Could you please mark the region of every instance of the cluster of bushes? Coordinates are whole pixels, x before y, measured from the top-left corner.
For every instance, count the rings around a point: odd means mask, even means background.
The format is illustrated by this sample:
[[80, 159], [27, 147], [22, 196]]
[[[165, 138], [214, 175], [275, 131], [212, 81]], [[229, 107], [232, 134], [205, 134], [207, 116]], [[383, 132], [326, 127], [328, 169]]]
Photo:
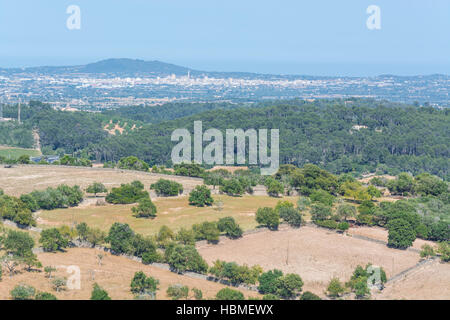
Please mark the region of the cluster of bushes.
[[[188, 299], [189, 295], [189, 288], [188, 286], [184, 286], [180, 284], [175, 284], [169, 286], [166, 292], [169, 297], [173, 300], [184, 300]], [[193, 294], [193, 299], [198, 300], [202, 300], [203, 298], [203, 294], [201, 290], [196, 288], [192, 288], [191, 290]]]
[[[445, 211], [449, 206], [439, 200], [429, 198], [424, 201], [420, 199], [402, 200], [394, 202], [381, 202], [379, 207], [372, 204], [361, 205], [358, 209], [361, 213], [356, 217], [359, 224], [376, 225], [387, 228], [389, 232], [389, 236], [388, 241], [390, 246], [397, 248], [406, 248], [412, 245], [412, 244], [417, 237], [424, 239], [436, 241], [447, 241], [450, 239], [449, 216]], [[440, 205], [439, 214], [435, 213], [428, 208], [434, 204]]]
[[175, 164], [173, 168], [174, 168], [174, 171], [175, 175], [193, 177], [203, 177], [204, 173], [205, 173], [205, 169], [198, 164], [194, 163], [183, 163], [181, 164]]
[[210, 189], [206, 186], [205, 185], [195, 186], [194, 190], [191, 191], [189, 195], [189, 204], [192, 205], [199, 207], [210, 206], [214, 203], [214, 199], [212, 198]]
[[164, 179], [159, 179], [158, 181], [150, 186], [150, 189], [155, 190], [155, 191], [158, 196], [162, 196], [166, 197], [171, 196], [177, 196], [183, 193], [183, 186], [175, 181], [168, 180]]
[[174, 173], [173, 171], [169, 170], [167, 170], [165, 166], [159, 166], [153, 165], [152, 169], [151, 167], [151, 172], [153, 173], [169, 175], [173, 175]]
[[173, 272], [182, 273], [188, 271], [196, 272], [205, 274], [208, 270], [208, 266], [205, 260], [201, 256], [196, 249], [195, 246], [189, 245], [185, 245], [172, 243], [167, 246], [164, 254], [165, 262], [169, 264], [170, 268]]
[[438, 244], [437, 248], [427, 244], [424, 244], [421, 249], [422, 249], [420, 253], [421, 258], [428, 258], [436, 256], [436, 254], [439, 254], [442, 262], [449, 262], [450, 260], [450, 242], [446, 241], [443, 241]]
[[344, 284], [337, 278], [333, 278], [330, 282], [327, 288], [327, 295], [332, 298], [337, 298], [346, 292], [350, 292], [354, 293], [357, 299], [366, 299], [370, 297], [370, 289], [374, 286], [380, 289], [382, 289], [387, 280], [385, 271], [380, 267], [376, 267], [369, 263], [365, 268], [359, 265], [355, 269], [349, 281]]
[[222, 280], [227, 280], [234, 285], [238, 285], [243, 283], [248, 284], [256, 284], [260, 275], [261, 275], [263, 271], [261, 267], [257, 265], [250, 267], [246, 265], [239, 265], [234, 262], [227, 262], [219, 260], [216, 260], [213, 265], [209, 270], [209, 273]]
[[110, 246], [113, 251], [118, 254], [124, 254], [133, 255], [142, 258], [143, 263], [147, 264], [161, 261], [162, 257], [157, 250], [157, 246], [154, 239], [150, 237], [144, 237], [141, 235], [134, 232], [129, 225], [115, 222], [111, 227], [105, 240]]
[[22, 195], [20, 198], [26, 205], [31, 211], [36, 211], [40, 209], [50, 210], [60, 208], [74, 207], [81, 203], [83, 199], [83, 193], [79, 186], [75, 186], [71, 187], [66, 185], [61, 185], [53, 189], [50, 187], [43, 191], [34, 191], [29, 194]]
[[147, 163], [134, 156], [128, 156], [130, 157], [121, 158], [116, 166], [121, 169], [133, 170], [149, 172], [149, 167]]
[[63, 226], [59, 228], [52, 228], [46, 229], [42, 231], [40, 237], [39, 242], [43, 249], [48, 252], [54, 252], [62, 250], [68, 247], [70, 242], [76, 235], [76, 230], [71, 229], [67, 226]]
[[440, 178], [432, 175], [428, 173], [422, 173], [414, 177], [407, 173], [400, 173], [396, 179], [390, 180], [385, 182], [379, 180], [375, 180], [374, 183], [381, 184], [387, 187], [392, 194], [401, 195], [405, 196], [408, 195], [420, 195], [424, 196], [429, 195], [436, 196], [440, 196], [441, 194], [448, 193], [448, 184]]
[[155, 205], [151, 200], [150, 198], [142, 198], [138, 200], [138, 205], [132, 208], [133, 216], [137, 218], [152, 218], [156, 217], [157, 209]]
[[260, 224], [258, 225], [264, 226], [272, 230], [277, 230], [280, 223], [282, 219], [292, 227], [300, 227], [302, 223], [302, 217], [301, 213], [300, 208], [294, 208], [294, 205], [288, 201], [279, 201], [275, 208], [266, 207], [258, 209], [256, 213], [256, 221]]
[[17, 285], [11, 290], [10, 294], [12, 299], [15, 300], [57, 300], [56, 296], [50, 293], [46, 292], [41, 292], [37, 290], [33, 287], [25, 284], [21, 284]]
[[15, 197], [10, 196], [3, 194], [3, 192], [0, 188], [0, 218], [10, 220], [20, 225], [29, 226], [36, 226], [36, 221], [33, 216], [32, 212], [29, 207], [27, 203], [22, 200]]
[[210, 222], [206, 221], [198, 224], [194, 224], [191, 229], [187, 229], [183, 228], [175, 235], [171, 230], [164, 226], [161, 229], [158, 235], [158, 239], [164, 248], [166, 242], [175, 240], [182, 244], [189, 245], [194, 245], [196, 241], [206, 240], [209, 243], [218, 243], [220, 235], [223, 234], [232, 239], [238, 238], [242, 236], [243, 232], [242, 228], [237, 224], [233, 217], [225, 217], [215, 221]]
[[258, 279], [259, 283], [258, 289], [261, 294], [272, 295], [265, 298], [274, 298], [280, 297], [286, 299], [294, 299], [300, 295], [303, 286], [303, 282], [300, 276], [296, 274], [289, 274], [283, 275], [283, 272], [275, 269], [261, 274]]
[[144, 190], [144, 185], [139, 181], [134, 181], [129, 184], [122, 184], [120, 187], [114, 188], [111, 191], [105, 198], [106, 202], [114, 204], [130, 204], [135, 203], [139, 200], [143, 198], [149, 198], [148, 192]]
[[83, 158], [76, 158], [68, 155], [64, 155], [59, 161], [56, 161], [52, 164], [57, 164], [69, 166], [77, 166], [92, 167], [92, 163], [89, 159]]

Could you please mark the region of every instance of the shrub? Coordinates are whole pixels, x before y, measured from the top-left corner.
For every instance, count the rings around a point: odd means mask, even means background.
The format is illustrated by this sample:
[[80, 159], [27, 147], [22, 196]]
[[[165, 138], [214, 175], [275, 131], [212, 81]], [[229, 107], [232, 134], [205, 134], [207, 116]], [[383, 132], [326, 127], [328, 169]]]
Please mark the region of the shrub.
[[349, 229], [349, 223], [344, 221], [345, 222], [341, 222], [337, 225], [337, 229], [339, 229], [341, 231], [345, 231]]
[[342, 219], [346, 220], [351, 217], [355, 217], [356, 215], [356, 208], [353, 206], [349, 204], [344, 204], [346, 203], [339, 205], [336, 212], [338, 216]]
[[272, 208], [266, 207], [262, 208], [259, 208], [256, 213], [256, 220], [259, 224], [267, 227], [272, 230], [277, 230], [280, 222], [280, 217], [278, 213]]
[[242, 185], [238, 179], [231, 179], [229, 180], [225, 180], [223, 181], [221, 186], [220, 187], [220, 191], [230, 196], [241, 196], [244, 194], [245, 190], [244, 186]]
[[332, 205], [334, 201], [334, 196], [324, 190], [319, 189], [314, 191], [310, 194], [310, 198], [312, 202], [318, 203], [322, 203], [324, 205], [328, 206], [332, 206]]
[[206, 186], [202, 185], [200, 186], [196, 186], [194, 190], [189, 194], [189, 204], [192, 205], [199, 207], [207, 206], [211, 206], [212, 205], [214, 201], [211, 195], [211, 192]]
[[83, 199], [83, 193], [79, 187], [80, 186], [76, 186], [70, 187], [66, 185], [60, 185], [55, 189], [50, 187], [43, 191], [34, 191], [30, 194], [36, 202], [39, 208], [47, 210], [52, 210], [57, 208], [61, 208], [77, 206]]
[[281, 194], [282, 196], [284, 193], [284, 189], [283, 185], [280, 181], [273, 179], [269, 179], [266, 184], [268, 194], [273, 197], [277, 197]]
[[147, 191], [143, 190], [144, 186], [139, 181], [135, 181], [130, 184], [122, 184], [121, 187], [113, 188], [109, 194], [105, 198], [106, 202], [114, 204], [128, 204], [135, 203], [139, 200], [143, 198], [149, 198], [149, 195]]
[[295, 227], [300, 227], [302, 222], [302, 217], [298, 209], [296, 209], [292, 207], [281, 207], [278, 212], [279, 212], [280, 218], [287, 222], [290, 226]]
[[32, 300], [34, 297], [36, 293], [36, 289], [34, 287], [22, 284], [18, 285], [16, 285], [10, 293], [13, 300]]
[[205, 169], [200, 166], [199, 164], [193, 163], [183, 163], [181, 164], [176, 164], [174, 165], [174, 169], [175, 175], [187, 176], [194, 177], [201, 177], [205, 174]]
[[206, 273], [208, 269], [208, 266], [204, 259], [202, 258], [194, 246], [187, 245], [185, 246], [177, 244], [171, 247], [167, 248], [165, 253], [167, 262], [172, 270], [176, 272], [181, 273], [187, 271], [191, 271], [201, 273]]
[[435, 256], [435, 252], [433, 247], [427, 244], [423, 244], [425, 245], [422, 245], [420, 255], [423, 258], [428, 258], [434, 256]]
[[241, 237], [243, 233], [243, 231], [240, 227], [235, 221], [233, 217], [225, 217], [218, 220], [217, 226], [220, 232], [223, 232], [230, 238], [236, 239]]
[[388, 238], [388, 245], [392, 247], [401, 249], [405, 249], [413, 244], [413, 243], [416, 238], [416, 233], [409, 222], [403, 219], [395, 219], [390, 221], [389, 221], [387, 226], [389, 231]]
[[35, 243], [32, 237], [28, 233], [14, 230], [9, 230], [6, 237], [3, 241], [3, 246], [6, 251], [18, 257], [25, 257], [29, 253], [31, 253]]
[[150, 189], [155, 190], [156, 194], [159, 196], [176, 196], [183, 193], [183, 187], [181, 184], [174, 181], [167, 180], [163, 179], [159, 179], [158, 181], [150, 186]]
[[120, 159], [118, 164], [117, 166], [118, 168], [131, 170], [144, 171], [146, 172], [150, 170], [148, 164], [134, 156], [131, 156]]
[[441, 256], [440, 257], [443, 262], [449, 262], [450, 260], [450, 243], [445, 241], [440, 243], [439, 243], [437, 251]]
[[187, 286], [183, 286], [179, 284], [177, 284], [169, 286], [166, 292], [168, 296], [172, 298], [172, 300], [178, 300], [187, 299], [187, 298], [189, 294], [189, 289]]
[[313, 221], [324, 220], [328, 219], [332, 214], [331, 207], [328, 206], [321, 203], [316, 203], [311, 206], [311, 213], [312, 219]]
[[344, 287], [338, 278], [332, 278], [327, 288], [327, 294], [329, 297], [336, 298], [343, 294], [345, 290]]
[[176, 240], [180, 243], [184, 245], [195, 245], [196, 237], [195, 233], [192, 229], [188, 230], [184, 228], [181, 228], [178, 232], [176, 236]]
[[304, 292], [301, 296], [300, 300], [321, 300], [321, 298], [315, 294], [308, 291]]
[[259, 283], [258, 289], [260, 293], [265, 294], [276, 294], [277, 292], [277, 287], [278, 279], [282, 277], [283, 275], [282, 271], [275, 269], [261, 274], [258, 279]]
[[101, 183], [97, 182], [95, 182], [89, 186], [88, 187], [86, 190], [87, 193], [92, 193], [96, 196], [99, 193], [103, 193], [107, 192], [107, 190], [105, 186]]
[[303, 282], [300, 276], [296, 274], [286, 274], [286, 275], [279, 278], [278, 277], [277, 284], [277, 295], [281, 296], [283, 298], [288, 299], [292, 299], [299, 295], [301, 291], [303, 286]]
[[90, 300], [111, 300], [111, 299], [108, 294], [107, 291], [102, 288], [96, 283], [94, 283], [92, 293], [91, 291], [91, 296]]
[[19, 199], [5, 195], [0, 195], [0, 217], [4, 219], [10, 220], [22, 225], [29, 226], [36, 226], [36, 222], [34, 218], [32, 213], [28, 207], [26, 203], [23, 202]]
[[58, 300], [56, 296], [50, 293], [44, 292], [40, 292], [36, 294], [35, 299], [36, 300]]
[[116, 222], [111, 227], [108, 234], [106, 241], [111, 244], [111, 248], [114, 252], [119, 253], [131, 254], [134, 253], [133, 243], [134, 237], [134, 231], [130, 228], [128, 224], [124, 224]]
[[142, 198], [138, 200], [138, 205], [132, 208], [132, 212], [134, 213], [134, 217], [141, 218], [152, 218], [156, 217], [157, 208], [151, 200], [150, 198]]
[[319, 221], [314, 221], [314, 222], [316, 225], [330, 229], [337, 229], [338, 227], [338, 223], [336, 221], [332, 220], [317, 220]]
[[55, 228], [49, 228], [51, 229], [46, 229], [41, 232], [41, 235], [39, 241], [45, 251], [52, 252], [66, 248], [68, 246], [69, 242], [61, 233], [59, 229]]
[[132, 280], [130, 285], [131, 291], [132, 293], [141, 295], [146, 294], [154, 294], [158, 290], [159, 280], [157, 280], [150, 276], [147, 277], [142, 271], [138, 271], [140, 272], [136, 272]]
[[194, 224], [192, 227], [193, 232], [194, 230], [196, 240], [207, 240], [208, 243], [217, 243], [219, 240], [220, 232], [217, 226], [217, 223], [213, 222], [204, 222], [200, 224]]
[[219, 300], [243, 300], [245, 299], [243, 293], [237, 290], [232, 289], [228, 288], [222, 288], [216, 295], [216, 299]]
[[246, 265], [241, 266], [234, 262], [227, 262], [219, 260], [215, 260], [214, 265], [210, 268], [209, 272], [216, 277], [221, 279], [225, 279], [229, 281], [234, 285], [238, 285], [242, 283], [251, 284], [256, 284], [258, 278], [262, 272], [262, 268], [256, 265], [251, 268]]
[[196, 288], [192, 288], [192, 290], [194, 294], [194, 298], [197, 300], [202, 300], [203, 298], [203, 294], [201, 290]]

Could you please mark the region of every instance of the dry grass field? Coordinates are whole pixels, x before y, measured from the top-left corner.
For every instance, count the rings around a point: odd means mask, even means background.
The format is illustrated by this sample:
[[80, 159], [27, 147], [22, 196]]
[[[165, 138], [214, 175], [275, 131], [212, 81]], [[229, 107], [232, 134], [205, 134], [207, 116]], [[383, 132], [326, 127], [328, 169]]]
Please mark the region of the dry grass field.
[[[388, 240], [388, 232], [387, 230], [380, 227], [372, 227], [361, 226], [357, 227], [349, 228], [348, 233], [352, 235], [358, 235], [365, 236], [370, 238], [379, 240], [387, 242]], [[424, 240], [417, 238], [414, 242], [412, 246], [412, 248], [414, 248], [420, 250], [423, 245], [426, 244], [433, 246], [436, 246], [435, 242]]]
[[[166, 291], [169, 286], [175, 284], [187, 285], [190, 289], [195, 288], [202, 290], [204, 298], [214, 298], [215, 294], [225, 286], [220, 284], [200, 279], [196, 279], [173, 273], [167, 270], [141, 264], [123, 257], [116, 256], [94, 249], [86, 249], [74, 248], [62, 253], [42, 253], [37, 256], [44, 266], [60, 266], [54, 276], [59, 277], [71, 277], [62, 266], [79, 266], [81, 273], [81, 290], [67, 290], [56, 293], [52, 288], [50, 279], [46, 278], [44, 272], [23, 272], [10, 277], [4, 273], [3, 279], [0, 283], [0, 300], [10, 299], [10, 291], [19, 283], [30, 285], [40, 290], [55, 294], [59, 299], [82, 300], [90, 299], [93, 284], [96, 282], [106, 290], [112, 299], [134, 299], [130, 289], [130, 284], [135, 272], [140, 271], [161, 281], [156, 295], [156, 299], [168, 299]], [[247, 296], [258, 297], [258, 293], [239, 289]], [[98, 263], [97, 256], [101, 252], [104, 256], [101, 267]]]
[[61, 209], [49, 211], [44, 211], [39, 215], [38, 226], [43, 228], [50, 227], [57, 225], [72, 225], [75, 223], [85, 222], [92, 227], [97, 227], [107, 231], [114, 222], [128, 223], [136, 232], [147, 235], [154, 234], [159, 230], [161, 226], [166, 225], [175, 231], [183, 227], [188, 228], [194, 224], [206, 221], [214, 221], [226, 216], [230, 216], [234, 217], [244, 230], [254, 229], [257, 225], [255, 218], [255, 213], [259, 207], [274, 207], [280, 199], [290, 201], [295, 203], [296, 197], [291, 197], [275, 198], [267, 196], [254, 196], [232, 197], [224, 195], [214, 195], [215, 202], [222, 201], [223, 205], [221, 212], [214, 206], [201, 208], [189, 205], [187, 196], [171, 198], [158, 198], [154, 201], [157, 208], [157, 217], [153, 219], [134, 218], [132, 215], [131, 209], [134, 205], [115, 205], [78, 207], [66, 209]]
[[55, 187], [61, 184], [77, 185], [84, 189], [93, 182], [102, 182], [108, 189], [119, 186], [123, 183], [129, 183], [136, 179], [143, 182], [147, 191], [151, 184], [162, 178], [176, 181], [182, 184], [185, 190], [191, 190], [197, 185], [202, 184], [202, 180], [188, 177], [170, 176], [134, 171], [115, 169], [91, 168], [36, 165], [18, 165], [11, 168], [0, 167], [0, 189], [3, 189], [6, 194], [17, 196], [24, 193], [28, 193], [34, 190], [40, 190], [49, 187]]
[[389, 277], [415, 265], [420, 258], [418, 253], [402, 250], [391, 249], [383, 245], [350, 237], [314, 227], [306, 226], [298, 229], [284, 229], [277, 231], [264, 231], [248, 235], [238, 240], [225, 240], [216, 245], [204, 245], [198, 246], [199, 252], [210, 264], [217, 259], [228, 261], [234, 261], [240, 264], [259, 265], [265, 270], [279, 269], [286, 273], [298, 273], [305, 282], [304, 290], [311, 291], [322, 296], [331, 278], [337, 277], [344, 281], [348, 281], [357, 264], [364, 266], [369, 263], [383, 267]]
[[439, 261], [435, 261], [409, 273], [401, 279], [392, 283], [388, 283], [386, 287], [379, 293], [373, 296], [374, 299], [396, 300], [398, 299], [415, 300], [450, 300], [450, 264], [440, 263]]

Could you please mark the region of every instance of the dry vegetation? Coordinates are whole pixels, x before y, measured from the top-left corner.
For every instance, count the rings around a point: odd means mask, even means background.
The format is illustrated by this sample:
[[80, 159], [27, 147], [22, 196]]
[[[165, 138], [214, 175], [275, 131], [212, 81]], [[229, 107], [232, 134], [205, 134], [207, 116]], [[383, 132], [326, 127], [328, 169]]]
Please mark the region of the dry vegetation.
[[387, 284], [386, 288], [379, 293], [373, 296], [374, 299], [386, 299], [390, 300], [397, 299], [420, 300], [424, 299], [431, 300], [450, 300], [450, 264], [440, 263], [437, 259], [436, 261], [414, 270], [399, 280]]
[[331, 278], [338, 277], [343, 281], [347, 281], [358, 264], [364, 266], [369, 263], [383, 267], [386, 271], [388, 278], [416, 264], [420, 259], [419, 254], [411, 251], [391, 249], [383, 245], [342, 235], [319, 228], [306, 226], [299, 229], [286, 229], [278, 231], [265, 231], [248, 235], [238, 240], [226, 240], [216, 245], [204, 245], [197, 247], [200, 253], [210, 264], [217, 259], [251, 265], [259, 264], [264, 270], [279, 269], [286, 273], [298, 273], [305, 282], [304, 290], [308, 290], [323, 296], [323, 293]]
[[[93, 285], [96, 282], [106, 290], [112, 299], [134, 299], [130, 289], [130, 284], [135, 272], [141, 271], [161, 281], [156, 295], [156, 299], [167, 299], [166, 290], [171, 284], [179, 284], [186, 285], [190, 288], [197, 288], [203, 291], [204, 298], [213, 298], [217, 292], [226, 286], [217, 283], [176, 274], [169, 271], [139, 263], [120, 256], [116, 256], [94, 249], [85, 249], [75, 248], [63, 253], [46, 253], [38, 254], [38, 258], [44, 266], [61, 266], [54, 275], [60, 277], [66, 277], [70, 276], [63, 267], [72, 265], [80, 267], [81, 273], [81, 290], [67, 290], [57, 293], [53, 291], [50, 279], [46, 278], [44, 272], [25, 272], [15, 275], [11, 278], [5, 274], [0, 286], [0, 300], [9, 299], [11, 290], [19, 283], [24, 283], [32, 286], [41, 291], [53, 293], [60, 299], [67, 299], [78, 300], [90, 298]], [[256, 292], [241, 290], [245, 296], [259, 296]], [[100, 267], [97, 257], [101, 252], [104, 256]]]
[[50, 187], [54, 187], [62, 184], [79, 185], [83, 190], [90, 184], [96, 181], [101, 182], [109, 189], [119, 186], [123, 183], [129, 183], [135, 180], [140, 180], [148, 191], [151, 184], [162, 178], [176, 181], [182, 184], [185, 190], [191, 190], [197, 185], [202, 184], [202, 180], [187, 177], [171, 176], [148, 173], [143, 172], [114, 169], [72, 167], [36, 165], [30, 165], [16, 166], [12, 168], [6, 168], [0, 167], [0, 187], [7, 194], [16, 196], [24, 193], [28, 193], [34, 190], [41, 190]]
[[[91, 226], [100, 228], [107, 231], [114, 222], [128, 223], [136, 232], [147, 235], [156, 233], [162, 225], [166, 225], [175, 231], [183, 227], [188, 228], [194, 224], [206, 221], [214, 221], [227, 216], [233, 216], [244, 230], [254, 229], [257, 225], [255, 218], [255, 214], [258, 208], [266, 206], [273, 208], [280, 199], [267, 196], [254, 196], [232, 197], [224, 195], [214, 195], [216, 202], [221, 201], [223, 204], [222, 210], [219, 211], [216, 206], [200, 208], [188, 205], [188, 197], [163, 198], [159, 198], [154, 201], [158, 211], [156, 219], [150, 219], [136, 218], [132, 216], [131, 207], [134, 205], [114, 205], [79, 207], [67, 209], [61, 209], [42, 212], [39, 216], [38, 223], [40, 227], [44, 228], [57, 225], [71, 225], [75, 223], [85, 222]], [[296, 197], [284, 197], [283, 200], [288, 200], [295, 203]]]

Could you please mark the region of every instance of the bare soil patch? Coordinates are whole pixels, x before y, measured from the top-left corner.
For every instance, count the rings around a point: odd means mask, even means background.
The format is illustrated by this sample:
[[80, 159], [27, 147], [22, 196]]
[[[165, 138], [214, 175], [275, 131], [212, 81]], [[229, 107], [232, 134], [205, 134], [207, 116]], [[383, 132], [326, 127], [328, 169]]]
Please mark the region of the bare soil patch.
[[399, 280], [392, 283], [388, 283], [386, 287], [379, 293], [373, 296], [374, 299], [396, 299], [419, 300], [450, 300], [450, 264], [448, 263], [444, 264], [437, 261], [434, 263], [428, 264], [418, 269], [406, 274], [406, 276]]
[[[15, 275], [11, 278], [4, 274], [0, 287], [0, 300], [10, 299], [10, 292], [19, 282], [31, 285], [41, 291], [51, 292], [61, 299], [85, 300], [90, 298], [93, 285], [96, 282], [106, 290], [112, 299], [133, 299], [130, 289], [130, 284], [135, 272], [141, 271], [161, 281], [156, 295], [156, 299], [167, 299], [166, 291], [168, 287], [173, 284], [187, 285], [190, 289], [195, 287], [203, 291], [204, 298], [213, 298], [217, 292], [226, 286], [220, 284], [200, 279], [196, 279], [173, 273], [167, 270], [141, 264], [123, 257], [116, 256], [94, 249], [87, 249], [76, 248], [60, 253], [46, 253], [38, 254], [38, 258], [44, 266], [60, 266], [55, 274], [59, 277], [71, 277], [63, 266], [79, 266], [81, 273], [81, 290], [68, 290], [57, 293], [51, 288], [51, 280], [47, 279], [44, 272], [25, 272]], [[256, 292], [241, 290], [245, 296], [259, 296]], [[101, 252], [104, 256], [101, 267], [98, 263], [97, 256]]]
[[409, 251], [392, 249], [380, 244], [374, 243], [366, 240], [358, 239], [313, 227], [307, 226], [297, 229], [288, 229], [277, 231], [264, 231], [248, 235], [238, 240], [225, 240], [216, 245], [202, 245], [197, 247], [200, 253], [210, 264], [217, 259], [228, 261], [234, 261], [240, 264], [259, 265], [265, 270], [279, 269], [286, 273], [298, 273], [305, 282], [304, 290], [308, 290], [320, 295], [324, 292], [331, 278], [337, 277], [344, 281], [348, 281], [356, 266], [360, 265], [364, 266], [369, 263], [383, 267], [389, 277], [415, 265], [419, 260], [419, 254]]

